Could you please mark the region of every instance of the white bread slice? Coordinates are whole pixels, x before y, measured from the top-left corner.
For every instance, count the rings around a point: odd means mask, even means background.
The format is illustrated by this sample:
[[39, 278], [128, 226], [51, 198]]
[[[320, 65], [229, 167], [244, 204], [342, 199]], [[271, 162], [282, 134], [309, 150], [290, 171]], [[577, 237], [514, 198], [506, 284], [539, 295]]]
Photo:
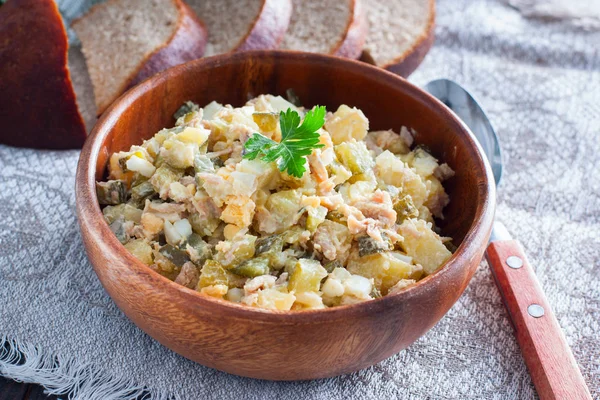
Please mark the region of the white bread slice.
[[294, 10], [288, 30], [281, 45], [283, 49], [295, 50], [330, 54], [350, 58], [359, 58], [364, 44], [368, 29], [362, 0], [293, 0]]
[[203, 20], [206, 25], [209, 35], [205, 55], [209, 56], [217, 54], [238, 51], [266, 49], [273, 49], [278, 47], [288, 27], [292, 10], [292, 0], [188, 0], [189, 5]]
[[115, 99], [127, 89], [154, 74], [175, 65], [201, 57], [204, 53], [206, 41], [206, 31], [202, 23], [188, 6], [180, 0], [109, 0], [91, 8], [88, 13], [76, 21], [72, 25], [80, 40], [93, 86], [98, 115], [102, 113]]
[[435, 0], [363, 0], [368, 14], [369, 31], [361, 60], [371, 63], [406, 77], [412, 73], [421, 62], [433, 44], [434, 38], [435, 12]]

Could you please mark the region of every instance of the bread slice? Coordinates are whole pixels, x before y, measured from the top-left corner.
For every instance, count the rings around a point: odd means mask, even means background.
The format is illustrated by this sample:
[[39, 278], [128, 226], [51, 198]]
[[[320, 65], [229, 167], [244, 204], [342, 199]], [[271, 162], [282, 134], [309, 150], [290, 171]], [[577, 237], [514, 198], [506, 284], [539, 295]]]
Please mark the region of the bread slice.
[[72, 85], [76, 96], [77, 106], [85, 124], [86, 130], [89, 133], [97, 121], [96, 109], [94, 97], [93, 87], [87, 69], [84, 56], [79, 46], [71, 46], [68, 51], [68, 64]]
[[283, 49], [295, 50], [329, 54], [351, 58], [359, 58], [364, 44], [368, 30], [362, 0], [293, 0], [294, 10], [288, 30], [281, 45]]
[[10, 0], [0, 8], [0, 143], [15, 146], [54, 149], [80, 148], [87, 137], [83, 120], [78, 110], [67, 64], [67, 53], [68, 45], [66, 32], [56, 4], [54, 0]]
[[406, 77], [412, 73], [421, 62], [433, 44], [434, 38], [435, 12], [435, 0], [363, 0], [368, 14], [369, 31], [361, 60], [371, 63]]
[[188, 6], [180, 0], [109, 0], [91, 8], [87, 14], [74, 22], [72, 26], [81, 41], [83, 51], [93, 86], [98, 114], [102, 113], [117, 97], [130, 87], [164, 69], [201, 57], [204, 53], [207, 35], [203, 24]]
[[273, 49], [278, 47], [288, 27], [292, 10], [292, 0], [187, 0], [190, 7], [203, 19], [209, 33], [208, 41], [205, 55], [209, 56], [227, 52], [266, 49]]

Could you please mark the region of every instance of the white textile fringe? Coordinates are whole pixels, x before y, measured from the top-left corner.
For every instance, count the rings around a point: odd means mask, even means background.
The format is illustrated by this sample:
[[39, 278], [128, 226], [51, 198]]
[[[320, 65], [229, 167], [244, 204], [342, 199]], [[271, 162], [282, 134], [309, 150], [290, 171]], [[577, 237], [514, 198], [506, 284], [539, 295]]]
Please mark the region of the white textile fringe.
[[66, 396], [70, 400], [119, 400], [152, 399], [166, 400], [170, 397], [164, 393], [159, 393], [153, 390], [139, 386], [130, 380], [113, 377], [96, 367], [46, 351], [36, 346], [3, 336], [0, 339], [0, 375], [21, 382], [38, 384], [43, 386], [48, 394], [60, 396]]

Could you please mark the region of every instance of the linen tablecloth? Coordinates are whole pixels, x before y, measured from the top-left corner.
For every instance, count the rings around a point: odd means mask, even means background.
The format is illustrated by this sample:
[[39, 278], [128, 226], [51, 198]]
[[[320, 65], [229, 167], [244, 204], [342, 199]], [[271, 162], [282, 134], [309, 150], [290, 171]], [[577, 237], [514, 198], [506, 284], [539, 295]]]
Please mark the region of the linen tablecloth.
[[[355, 373], [326, 380], [280, 383], [241, 378], [200, 366], [166, 349], [133, 325], [106, 295], [86, 258], [75, 216], [74, 181], [78, 151], [40, 151], [0, 146], [0, 337], [5, 336], [0, 351], [0, 374], [25, 381], [40, 383], [56, 393], [70, 392], [75, 399], [128, 399], [143, 391], [153, 399], [323, 399], [446, 398], [529, 399], [536, 395], [488, 267], [483, 262], [466, 291], [447, 315], [428, 333], [403, 352], [376, 365]], [[522, 243], [553, 308], [595, 399], [600, 395], [600, 32], [592, 10], [599, 3], [589, 0], [589, 9], [566, 9], [552, 14], [552, 3], [560, 9], [560, 1], [542, 3], [531, 0], [439, 0], [435, 46], [410, 80], [420, 85], [440, 76], [453, 79], [470, 89], [486, 109], [501, 139], [507, 165], [499, 192], [497, 216]]]

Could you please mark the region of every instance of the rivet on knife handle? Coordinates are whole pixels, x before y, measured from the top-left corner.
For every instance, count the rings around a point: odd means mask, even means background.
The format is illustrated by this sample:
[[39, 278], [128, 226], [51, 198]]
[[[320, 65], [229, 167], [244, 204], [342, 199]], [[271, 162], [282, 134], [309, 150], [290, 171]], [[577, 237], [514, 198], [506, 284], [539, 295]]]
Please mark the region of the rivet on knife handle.
[[522, 248], [518, 242], [513, 240], [499, 240], [491, 243], [487, 248], [486, 256], [505, 304], [513, 321], [517, 340], [540, 399], [591, 399], [590, 393], [559, 325], [531, 267], [526, 258]]

